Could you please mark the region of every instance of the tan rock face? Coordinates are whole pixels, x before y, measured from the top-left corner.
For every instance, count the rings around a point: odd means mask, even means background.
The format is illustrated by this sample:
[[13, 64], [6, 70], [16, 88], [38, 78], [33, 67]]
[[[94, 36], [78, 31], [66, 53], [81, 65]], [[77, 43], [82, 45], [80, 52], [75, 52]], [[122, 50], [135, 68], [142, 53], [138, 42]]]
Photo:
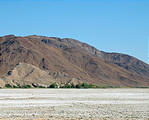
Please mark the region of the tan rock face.
[[[23, 63], [19, 63], [14, 69], [8, 72], [8, 73], [9, 74], [4, 77], [3, 78], [6, 83], [17, 85], [16, 84], [24, 85], [22, 84], [31, 84], [33, 83], [46, 84], [48, 81], [49, 83], [49, 84], [53, 82], [54, 82], [54, 81], [50, 75], [48, 74], [49, 73], [43, 70], [38, 69], [40, 68], [34, 66], [30, 64]], [[46, 83], [45, 82], [46, 80]]]
[[0, 37], [0, 76], [2, 80], [6, 83], [17, 84], [33, 84], [31, 83], [38, 84], [48, 85], [52, 82], [63, 83], [70, 81], [73, 81], [74, 83], [85, 82], [91, 83], [103, 86], [127, 86], [131, 87], [144, 86], [149, 86], [149, 66], [143, 62], [133, 57], [124, 54], [112, 53], [108, 53], [100, 51], [93, 47], [87, 44], [78, 41], [73, 39], [66, 38], [62, 39], [54, 37], [34, 36], [18, 37], [11, 35], [8, 36]]
[[9, 71], [8, 71], [7, 75], [4, 75], [1, 80], [2, 88], [5, 84], [4, 83], [17, 86], [19, 85], [21, 86], [26, 85], [30, 85], [34, 87], [37, 86], [41, 86], [39, 85], [47, 87], [51, 84], [55, 82], [59, 83], [60, 85], [60, 80], [63, 79], [64, 79], [64, 82], [72, 79], [67, 75], [64, 75], [66, 74], [60, 72], [58, 73], [49, 73], [49, 71], [46, 71], [42, 70], [35, 66], [30, 64], [24, 63], [19, 63], [15, 68]]
[[0, 88], [4, 88], [5, 87], [5, 83], [1, 78], [0, 80]]

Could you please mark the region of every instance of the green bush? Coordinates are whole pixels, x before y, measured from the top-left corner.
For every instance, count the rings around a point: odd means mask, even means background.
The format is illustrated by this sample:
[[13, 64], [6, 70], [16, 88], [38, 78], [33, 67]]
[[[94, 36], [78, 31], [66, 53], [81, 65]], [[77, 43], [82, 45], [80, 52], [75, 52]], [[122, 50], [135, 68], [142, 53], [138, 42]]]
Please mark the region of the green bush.
[[43, 86], [39, 86], [39, 88], [46, 88]]
[[52, 84], [47, 88], [58, 88], [58, 87], [57, 83], [54, 83]]
[[88, 88], [97, 88], [97, 86], [92, 84], [90, 84], [89, 83]]
[[149, 87], [143, 86], [140, 86], [138, 87], [135, 88], [149, 88]]
[[76, 87], [72, 82], [71, 84], [71, 88], [76, 88]]
[[77, 83], [76, 88], [96, 88], [96, 85], [90, 84], [83, 82], [85, 83], [80, 84], [78, 84]]
[[20, 88], [20, 86], [17, 86], [13, 85], [13, 88]]
[[81, 84], [77, 84], [76, 87], [77, 88], [82, 88]]
[[92, 88], [92, 86], [90, 86], [90, 85], [86, 83], [83, 83], [81, 84], [82, 88]]
[[11, 88], [13, 87], [9, 84], [5, 84], [5, 87], [7, 88]]
[[26, 85], [21, 88], [31, 88], [31, 86], [30, 85]]

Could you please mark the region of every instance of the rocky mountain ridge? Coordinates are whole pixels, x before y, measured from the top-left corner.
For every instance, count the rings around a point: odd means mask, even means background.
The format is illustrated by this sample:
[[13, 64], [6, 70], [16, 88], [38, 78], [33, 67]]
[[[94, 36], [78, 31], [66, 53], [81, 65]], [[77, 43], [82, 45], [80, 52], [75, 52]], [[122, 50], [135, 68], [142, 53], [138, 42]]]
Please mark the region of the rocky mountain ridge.
[[[20, 63], [29, 65], [33, 67], [34, 66], [38, 68], [38, 72], [45, 71], [49, 73], [54, 77], [54, 74], [60, 74], [60, 76], [57, 80], [54, 78], [47, 77], [47, 79], [35, 80], [33, 76], [27, 79], [31, 83], [36, 83], [41, 84], [44, 80], [44, 85], [48, 85], [50, 82], [67, 82], [73, 79], [73, 81], [77, 83], [81, 81], [82, 82], [92, 83], [103, 86], [103, 85], [107, 85], [125, 87], [149, 86], [149, 65], [131, 56], [125, 54], [115, 53], [109, 53], [101, 51], [85, 43], [81, 43], [81, 42], [74, 39], [66, 38], [61, 39], [61, 38], [54, 37], [36, 36], [37, 35], [22, 37], [11, 35], [0, 37], [0, 76], [3, 82], [10, 81], [12, 80], [8, 80], [8, 72], [16, 67]], [[29, 83], [25, 80], [20, 77], [16, 78], [21, 82], [24, 81], [23, 85]], [[15, 75], [15, 74], [9, 76], [12, 79]], [[25, 69], [28, 71], [29, 68], [25, 68], [25, 67], [21, 69]], [[64, 78], [65, 74], [69, 79]], [[36, 73], [35, 76], [39, 76]]]

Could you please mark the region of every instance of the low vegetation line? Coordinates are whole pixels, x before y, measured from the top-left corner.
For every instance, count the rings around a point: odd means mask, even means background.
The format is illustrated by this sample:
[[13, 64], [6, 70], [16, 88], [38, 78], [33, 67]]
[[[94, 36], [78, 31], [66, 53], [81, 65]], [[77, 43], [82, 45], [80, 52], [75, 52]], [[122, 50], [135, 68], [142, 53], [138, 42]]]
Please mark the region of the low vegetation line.
[[61, 85], [60, 85], [55, 82], [56, 83], [53, 83], [47, 87], [39, 85], [39, 86], [26, 85], [20, 86], [22, 85], [16, 85], [18, 86], [15, 85], [5, 84], [5, 88], [74, 88], [83, 89], [87, 88], [85, 89], [90, 88], [149, 88], [149, 87], [141, 86], [143, 87], [139, 86], [141, 87], [127, 87], [113, 86], [98, 86], [93, 84], [89, 84], [84, 82], [85, 83], [81, 83], [74, 85], [74, 83], [68, 83]]
[[80, 89], [83, 88], [121, 88], [117, 86], [99, 86], [92, 84], [84, 83], [86, 82], [80, 83], [75, 85], [74, 83], [68, 83], [60, 85], [55, 82], [56, 83], [53, 83], [47, 87], [39, 85], [40, 86], [28, 85], [15, 85], [5, 84], [5, 88], [76, 88]]

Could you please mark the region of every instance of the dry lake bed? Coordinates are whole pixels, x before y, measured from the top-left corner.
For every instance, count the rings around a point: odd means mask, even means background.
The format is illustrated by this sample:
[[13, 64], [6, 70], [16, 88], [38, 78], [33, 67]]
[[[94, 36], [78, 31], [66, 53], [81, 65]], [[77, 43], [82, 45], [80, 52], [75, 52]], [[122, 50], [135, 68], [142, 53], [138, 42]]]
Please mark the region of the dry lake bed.
[[149, 89], [0, 89], [0, 119], [5, 120], [30, 120], [34, 119], [43, 120], [100, 120], [149, 120]]

